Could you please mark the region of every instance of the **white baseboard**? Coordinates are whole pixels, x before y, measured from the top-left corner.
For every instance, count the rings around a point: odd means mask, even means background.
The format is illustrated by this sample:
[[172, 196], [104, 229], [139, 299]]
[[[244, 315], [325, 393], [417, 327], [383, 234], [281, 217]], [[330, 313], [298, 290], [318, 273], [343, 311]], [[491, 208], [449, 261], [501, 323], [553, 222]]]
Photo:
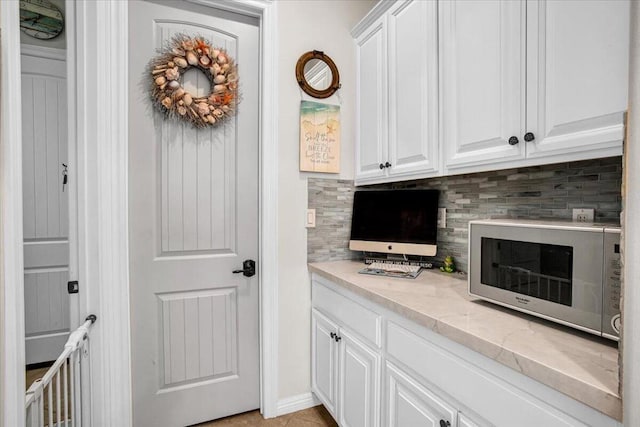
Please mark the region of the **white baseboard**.
[[309, 392], [294, 396], [293, 396], [279, 400], [277, 404], [277, 416], [283, 415], [302, 410], [316, 406], [320, 404], [320, 402], [313, 393]]

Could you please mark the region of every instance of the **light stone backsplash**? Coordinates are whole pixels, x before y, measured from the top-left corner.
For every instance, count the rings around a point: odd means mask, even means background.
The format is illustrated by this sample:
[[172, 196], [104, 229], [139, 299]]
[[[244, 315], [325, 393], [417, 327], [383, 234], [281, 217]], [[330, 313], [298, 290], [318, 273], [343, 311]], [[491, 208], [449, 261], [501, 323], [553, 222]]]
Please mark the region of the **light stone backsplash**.
[[[467, 242], [468, 224], [469, 220], [502, 217], [536, 219], [571, 220], [573, 208], [595, 208], [596, 221], [618, 223], [620, 219], [621, 203], [622, 163], [621, 156], [592, 160], [427, 179], [362, 187], [363, 189], [406, 188], [440, 189], [439, 207], [447, 208], [447, 228], [438, 230], [438, 252], [433, 261], [440, 262], [447, 255], [454, 256], [458, 270], [467, 272]], [[315, 178], [309, 178], [308, 185], [309, 208], [316, 208], [316, 228], [308, 228], [308, 262], [361, 258], [361, 253], [349, 251], [348, 246], [354, 188], [352, 181]]]

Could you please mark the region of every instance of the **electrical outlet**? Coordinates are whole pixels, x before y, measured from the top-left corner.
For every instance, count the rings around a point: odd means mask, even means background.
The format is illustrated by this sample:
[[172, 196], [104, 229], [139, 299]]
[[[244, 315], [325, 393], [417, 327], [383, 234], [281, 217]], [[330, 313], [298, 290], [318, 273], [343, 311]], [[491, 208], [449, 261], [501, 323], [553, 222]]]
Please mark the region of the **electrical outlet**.
[[576, 222], [584, 222], [589, 223], [594, 222], [594, 209], [573, 209], [573, 221]]
[[446, 228], [446, 208], [438, 208], [437, 223], [437, 227], [440, 228]]

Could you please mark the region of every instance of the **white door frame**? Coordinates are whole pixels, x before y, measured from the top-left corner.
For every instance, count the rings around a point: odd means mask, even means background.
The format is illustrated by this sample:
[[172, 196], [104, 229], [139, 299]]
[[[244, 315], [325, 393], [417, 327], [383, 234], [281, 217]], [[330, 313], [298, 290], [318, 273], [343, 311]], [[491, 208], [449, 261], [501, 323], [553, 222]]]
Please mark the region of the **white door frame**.
[[2, 258], [0, 264], [0, 299], [2, 303], [0, 310], [0, 406], [2, 410], [0, 416], [0, 425], [8, 426], [23, 427], [25, 420], [25, 379], [24, 375], [25, 363], [25, 340], [24, 297], [22, 188], [21, 75], [19, 13], [19, 1], [1, 1], [0, 5], [1, 51], [1, 69], [0, 134], [0, 214], [1, 228], [0, 253]]
[[[77, 274], [81, 286], [80, 311], [85, 314], [91, 312], [99, 317], [92, 333], [91, 367], [92, 371], [92, 426], [132, 426], [128, 262], [128, 192], [127, 188], [128, 114], [127, 60], [128, 56], [128, 4], [117, 0], [101, 2], [66, 0], [67, 52], [69, 91], [69, 121], [70, 158], [76, 162], [77, 186], [77, 204], [70, 212], [77, 224], [77, 246], [71, 253], [76, 256]], [[24, 322], [22, 204], [21, 111], [19, 2], [3, 0], [0, 4], [2, 62], [1, 139], [0, 145], [1, 259], [0, 373], [1, 421], [4, 426], [24, 427]], [[261, 21], [261, 85], [260, 198], [261, 356], [261, 410], [265, 417], [277, 416], [278, 280], [277, 187], [277, 96], [276, 5], [270, 0], [234, 0], [223, 2], [211, 0], [189, 0], [197, 3], [256, 17]]]
[[[128, 180], [127, 173], [128, 129], [128, 5], [121, 1], [97, 2], [75, 2], [67, 0], [67, 22], [75, 21], [68, 29], [68, 61], [76, 67], [70, 70], [69, 80], [77, 82], [69, 107], [69, 117], [76, 116], [68, 135], [76, 138], [78, 186], [77, 222], [78, 226], [78, 278], [84, 293], [81, 310], [98, 315], [92, 336], [92, 411], [93, 425], [108, 426], [130, 426], [132, 422], [128, 252]], [[256, 17], [260, 20], [261, 44], [260, 201], [260, 246], [261, 408], [264, 417], [277, 416], [277, 303], [278, 299], [277, 256], [277, 120], [275, 3], [268, 0], [238, 0], [223, 2], [208, 0], [189, 0], [196, 3]]]

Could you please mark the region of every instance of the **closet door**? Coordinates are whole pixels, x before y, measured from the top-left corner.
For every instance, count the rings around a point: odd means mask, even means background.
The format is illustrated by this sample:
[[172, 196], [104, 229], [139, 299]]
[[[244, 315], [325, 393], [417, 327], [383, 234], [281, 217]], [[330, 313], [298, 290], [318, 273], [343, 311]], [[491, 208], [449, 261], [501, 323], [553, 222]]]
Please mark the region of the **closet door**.
[[67, 290], [69, 254], [68, 237], [68, 188], [63, 189], [64, 164], [68, 164], [66, 63], [63, 50], [59, 55], [62, 59], [53, 59], [44, 54], [41, 58], [36, 48], [21, 57], [22, 73], [23, 182], [23, 222], [24, 244], [25, 342], [26, 364], [34, 364], [56, 360], [62, 351], [68, 336], [70, 324], [69, 297]]
[[407, 0], [398, 2], [388, 11], [389, 95], [389, 176], [401, 176], [419, 172], [422, 176], [436, 173], [439, 167], [438, 110], [438, 38], [437, 5], [436, 1]]
[[356, 180], [378, 178], [386, 175], [384, 164], [388, 162], [387, 151], [387, 81], [386, 16], [383, 16], [356, 40], [356, 51], [358, 68], [357, 73], [357, 114], [358, 118], [356, 144], [356, 169], [355, 174]]
[[630, 1], [595, 0], [583, 2], [552, 0], [530, 0], [527, 4], [527, 132], [531, 132], [533, 140], [527, 143], [527, 157], [570, 155], [572, 159], [590, 158], [622, 154], [622, 142], [624, 134], [623, 116], [627, 106]]
[[522, 137], [525, 112], [525, 4], [523, 0], [506, 1], [496, 0], [447, 0], [439, 3], [441, 16], [441, 73], [443, 120], [443, 144], [445, 151], [445, 166], [450, 174], [464, 167], [492, 164], [522, 159], [525, 153]]

